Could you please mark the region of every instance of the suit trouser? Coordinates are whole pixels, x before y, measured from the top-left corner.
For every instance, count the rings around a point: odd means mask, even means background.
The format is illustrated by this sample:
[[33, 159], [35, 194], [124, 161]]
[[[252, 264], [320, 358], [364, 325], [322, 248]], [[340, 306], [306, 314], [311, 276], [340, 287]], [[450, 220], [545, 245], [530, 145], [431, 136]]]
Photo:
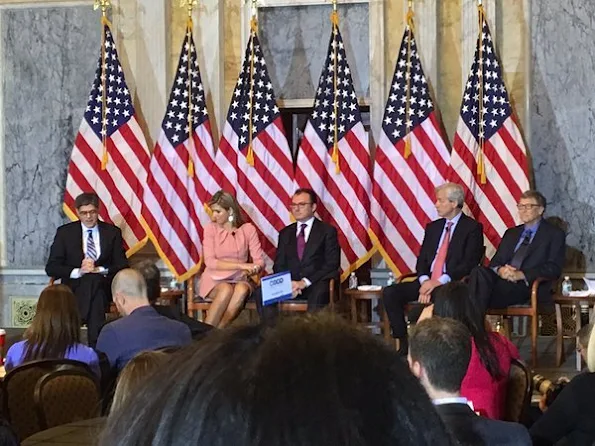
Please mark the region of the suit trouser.
[[105, 278], [95, 274], [89, 274], [82, 277], [74, 292], [78, 301], [79, 314], [82, 322], [87, 324], [87, 333], [88, 345], [95, 348], [100, 329], [105, 321], [105, 313], [107, 301], [107, 297], [103, 285]]
[[469, 290], [471, 298], [476, 301], [480, 311], [485, 314], [488, 308], [505, 308], [509, 306], [527, 303], [530, 298], [530, 289], [524, 281], [515, 282], [511, 282], [501, 278], [490, 268], [478, 266], [471, 271], [469, 278]]
[[[322, 280], [312, 284], [303, 290], [301, 295], [297, 296], [296, 299], [301, 300], [307, 300], [308, 308], [308, 312], [314, 312], [323, 309], [329, 302], [330, 297], [329, 288], [329, 284], [330, 280]], [[279, 314], [280, 303], [263, 306], [261, 288], [259, 287], [254, 290], [253, 295], [261, 321], [264, 325], [271, 326], [275, 325]]]
[[418, 280], [409, 282], [405, 282], [394, 284], [384, 288], [382, 297], [385, 310], [387, 313], [391, 327], [392, 335], [395, 338], [405, 338], [407, 334], [407, 328], [405, 320], [405, 307], [408, 302], [417, 301], [419, 297], [420, 284]]

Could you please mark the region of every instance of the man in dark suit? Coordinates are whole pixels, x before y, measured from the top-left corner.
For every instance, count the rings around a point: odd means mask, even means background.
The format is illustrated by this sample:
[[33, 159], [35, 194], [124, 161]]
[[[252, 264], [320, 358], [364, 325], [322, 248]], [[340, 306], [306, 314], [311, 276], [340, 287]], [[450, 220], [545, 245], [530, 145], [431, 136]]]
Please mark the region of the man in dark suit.
[[[476, 267], [469, 277], [470, 295], [477, 299], [479, 306], [484, 312], [489, 308], [505, 308], [511, 305], [528, 303], [532, 284], [538, 277], [557, 279], [561, 274], [565, 259], [565, 233], [542, 218], [546, 205], [545, 197], [537, 191], [529, 190], [522, 194], [517, 206], [522, 224], [506, 231], [488, 267]], [[551, 303], [551, 296], [549, 292], [551, 284], [546, 282], [537, 290], [540, 303]]]
[[[329, 303], [329, 283], [331, 279], [338, 278], [340, 263], [340, 251], [336, 229], [332, 226], [321, 221], [314, 216], [317, 204], [317, 197], [312, 189], [298, 189], [293, 195], [290, 207], [296, 222], [286, 227], [279, 233], [277, 250], [273, 269], [275, 273], [289, 271], [291, 275], [293, 296], [308, 300], [308, 311], [315, 311], [322, 308]], [[254, 293], [254, 298], [263, 322], [273, 325], [278, 314], [278, 304], [263, 306], [260, 287]]]
[[482, 225], [462, 213], [464, 201], [464, 190], [459, 184], [447, 183], [436, 189], [436, 200], [435, 207], [440, 218], [427, 225], [416, 266], [417, 280], [391, 285], [383, 289], [383, 302], [390, 322], [393, 337], [399, 340], [399, 349], [403, 355], [407, 353], [407, 335], [404, 308], [408, 302], [415, 301], [425, 304], [431, 302], [432, 293], [435, 288], [451, 281], [461, 280], [480, 262], [484, 252]]
[[97, 350], [105, 353], [114, 369], [121, 370], [131, 358], [142, 351], [153, 350], [169, 347], [181, 347], [191, 343], [191, 334], [189, 328], [181, 322], [167, 318], [158, 314], [148, 301], [146, 283], [142, 275], [136, 270], [128, 268], [119, 272], [114, 278], [112, 284], [112, 293], [119, 313], [124, 317], [105, 325], [102, 329], [97, 342]]
[[453, 438], [463, 445], [532, 445], [527, 429], [520, 424], [493, 420], [477, 416], [472, 407], [472, 403], [460, 395], [460, 388], [467, 371], [471, 356], [471, 333], [461, 322], [447, 318], [433, 317], [420, 322], [412, 329], [408, 359], [412, 373], [418, 378], [432, 400], [437, 411]]
[[96, 342], [100, 327], [104, 322], [106, 306], [111, 298], [110, 288], [111, 280], [118, 271], [128, 266], [120, 229], [115, 226], [98, 220], [99, 202], [98, 196], [93, 193], [83, 193], [76, 198], [75, 203], [77, 214], [80, 220], [60, 226], [56, 233], [45, 269], [48, 275], [61, 280], [63, 284], [70, 286], [77, 298], [81, 320], [87, 324], [89, 345], [93, 347]]

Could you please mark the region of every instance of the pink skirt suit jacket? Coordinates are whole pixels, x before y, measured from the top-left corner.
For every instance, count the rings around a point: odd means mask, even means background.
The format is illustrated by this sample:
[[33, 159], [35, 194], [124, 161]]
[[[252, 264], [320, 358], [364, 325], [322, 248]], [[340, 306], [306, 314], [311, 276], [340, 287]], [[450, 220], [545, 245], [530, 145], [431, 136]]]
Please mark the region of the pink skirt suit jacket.
[[226, 283], [248, 282], [242, 270], [225, 270], [216, 268], [217, 260], [231, 262], [245, 263], [249, 262], [257, 264], [264, 268], [264, 255], [256, 229], [251, 223], [246, 223], [232, 232], [220, 227], [214, 223], [210, 223], [205, 228], [203, 238], [203, 258], [205, 267], [200, 279], [198, 294], [205, 299], [212, 289], [219, 283]]

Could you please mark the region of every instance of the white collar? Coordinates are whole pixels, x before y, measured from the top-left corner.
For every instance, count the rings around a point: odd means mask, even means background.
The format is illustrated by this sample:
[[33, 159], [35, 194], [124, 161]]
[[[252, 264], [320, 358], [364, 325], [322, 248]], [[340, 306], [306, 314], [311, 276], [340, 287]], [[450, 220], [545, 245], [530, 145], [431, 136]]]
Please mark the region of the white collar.
[[97, 223], [94, 227], [90, 228], [86, 227], [81, 221], [81, 225], [83, 232], [83, 233], [87, 233], [90, 230], [94, 232], [98, 231], [98, 225]]
[[473, 406], [471, 401], [464, 397], [445, 397], [447, 398], [443, 398], [433, 399], [432, 401], [435, 406], [443, 405], [448, 404], [466, 404], [473, 409]]
[[314, 223], [315, 218], [313, 215], [311, 218], [306, 221], [302, 222], [297, 222], [296, 221], [298, 230], [300, 229], [302, 224], [304, 224], [309, 228], [313, 226], [313, 221]]

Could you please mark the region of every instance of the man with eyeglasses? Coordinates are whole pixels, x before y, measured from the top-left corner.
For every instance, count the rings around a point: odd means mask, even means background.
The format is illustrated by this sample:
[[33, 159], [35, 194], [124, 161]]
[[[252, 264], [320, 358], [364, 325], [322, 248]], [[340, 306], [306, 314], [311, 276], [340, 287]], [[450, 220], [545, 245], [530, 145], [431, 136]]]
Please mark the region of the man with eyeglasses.
[[99, 221], [99, 197], [94, 193], [83, 193], [75, 198], [75, 207], [79, 220], [60, 226], [57, 230], [45, 269], [47, 274], [55, 279], [60, 279], [63, 284], [70, 286], [77, 298], [79, 311], [82, 322], [87, 324], [88, 345], [95, 347], [99, 330], [105, 319], [105, 309], [111, 299], [111, 280], [118, 271], [129, 266], [125, 253], [121, 230], [114, 225]]
[[[338, 278], [340, 263], [340, 251], [336, 228], [316, 218], [317, 197], [313, 190], [302, 188], [294, 193], [290, 207], [291, 212], [296, 222], [282, 229], [279, 233], [277, 250], [273, 269], [275, 273], [287, 271], [291, 272], [293, 294], [294, 298], [307, 300], [309, 313], [321, 309], [329, 303], [329, 283], [331, 279]], [[273, 325], [278, 315], [278, 304], [263, 306], [261, 291], [258, 287], [253, 294], [262, 320], [265, 324]]]
[[[488, 267], [477, 267], [471, 273], [469, 282], [471, 295], [477, 299], [479, 307], [484, 313], [489, 308], [505, 308], [512, 305], [524, 304], [529, 301], [531, 285], [539, 277], [557, 279], [561, 274], [565, 259], [565, 232], [543, 219], [546, 203], [545, 197], [536, 190], [528, 190], [522, 194], [517, 206], [522, 224], [507, 230], [504, 235]], [[549, 291], [550, 283], [543, 283], [538, 290], [539, 303], [547, 303], [551, 298]]]

